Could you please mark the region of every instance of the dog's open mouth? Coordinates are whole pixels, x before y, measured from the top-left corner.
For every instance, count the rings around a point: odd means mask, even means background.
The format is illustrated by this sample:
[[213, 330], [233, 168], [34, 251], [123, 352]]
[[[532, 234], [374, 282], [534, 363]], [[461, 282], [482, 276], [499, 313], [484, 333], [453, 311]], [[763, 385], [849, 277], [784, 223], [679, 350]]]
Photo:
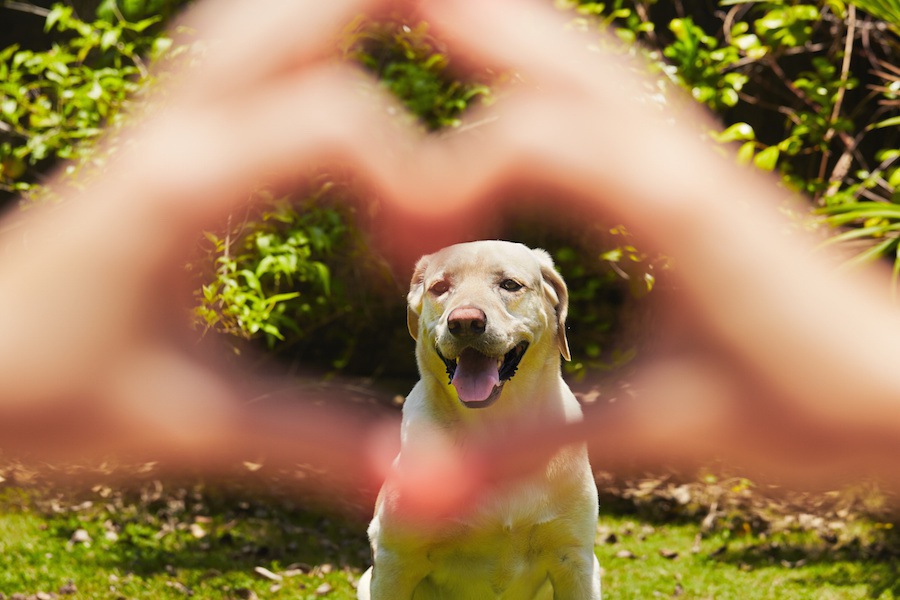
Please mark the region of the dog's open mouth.
[[445, 364], [451, 383], [455, 388], [460, 399], [466, 406], [480, 408], [489, 406], [498, 399], [505, 383], [514, 376], [528, 346], [528, 342], [521, 342], [500, 358], [488, 356], [472, 348], [465, 348], [455, 360], [445, 358], [438, 350], [438, 355]]

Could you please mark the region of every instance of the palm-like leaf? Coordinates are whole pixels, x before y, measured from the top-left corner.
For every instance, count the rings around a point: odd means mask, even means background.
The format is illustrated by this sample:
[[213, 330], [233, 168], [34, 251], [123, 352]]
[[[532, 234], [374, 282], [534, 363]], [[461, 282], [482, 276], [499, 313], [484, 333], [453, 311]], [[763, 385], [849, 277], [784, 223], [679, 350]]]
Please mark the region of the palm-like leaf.
[[886, 22], [896, 33], [900, 34], [900, 0], [850, 0], [851, 4], [877, 18]]

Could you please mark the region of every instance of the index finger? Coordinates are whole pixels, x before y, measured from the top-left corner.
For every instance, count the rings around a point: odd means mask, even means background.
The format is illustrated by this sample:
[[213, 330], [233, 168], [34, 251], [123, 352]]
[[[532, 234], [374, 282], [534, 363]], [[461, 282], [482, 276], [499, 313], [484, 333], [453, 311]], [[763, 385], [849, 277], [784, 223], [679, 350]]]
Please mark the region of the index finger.
[[587, 72], [596, 80], [596, 70], [600, 67], [615, 65], [622, 66], [616, 61], [591, 50], [608, 40], [598, 31], [585, 36], [568, 25], [570, 21], [561, 11], [531, 0], [495, 0], [479, 3], [463, 0], [432, 0], [423, 4], [422, 12], [426, 18], [433, 21], [436, 29], [447, 36], [452, 49], [459, 52], [469, 61], [482, 65], [489, 63], [496, 68], [514, 71], [542, 85], [546, 84], [570, 86], [575, 82], [583, 81]]
[[338, 34], [356, 17], [364, 14], [375, 15], [402, 3], [396, 0], [273, 0], [263, 3], [253, 0], [231, 0], [228, 4], [205, 2], [188, 14], [181, 24], [199, 32], [203, 39], [214, 45], [206, 50], [207, 54], [201, 69], [194, 69], [189, 82], [191, 89], [227, 95], [279, 73], [336, 55]]

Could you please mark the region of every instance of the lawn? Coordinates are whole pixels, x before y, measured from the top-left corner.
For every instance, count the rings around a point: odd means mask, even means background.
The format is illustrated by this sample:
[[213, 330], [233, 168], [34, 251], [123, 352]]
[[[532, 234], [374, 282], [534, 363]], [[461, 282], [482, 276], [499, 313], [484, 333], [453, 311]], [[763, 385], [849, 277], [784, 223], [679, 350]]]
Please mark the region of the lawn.
[[[0, 598], [45, 600], [53, 598], [100, 599], [200, 598], [205, 599], [355, 599], [355, 583], [370, 559], [365, 536], [365, 517], [347, 517], [302, 507], [281, 483], [261, 490], [258, 484], [163, 484], [149, 474], [125, 491], [102, 482], [61, 491], [58, 485], [10, 480], [0, 484]], [[596, 550], [604, 571], [604, 599], [649, 598], [722, 599], [846, 599], [896, 598], [900, 592], [896, 562], [898, 549], [891, 526], [878, 520], [842, 513], [840, 518], [799, 513], [761, 527], [758, 518], [731, 515], [712, 526], [708, 519], [686, 517], [683, 511], [648, 511], [643, 503], [607, 502], [598, 524]]]
[[656, 598], [721, 599], [761, 600], [765, 599], [808, 600], [894, 598], [900, 593], [897, 569], [894, 559], [874, 556], [875, 549], [848, 542], [836, 544], [815, 534], [803, 531], [766, 536], [748, 534], [739, 536], [724, 531], [703, 536], [697, 523], [653, 524], [621, 516], [608, 514], [601, 517], [601, 530], [610, 532], [616, 543], [598, 543], [597, 552], [604, 570], [604, 599]]

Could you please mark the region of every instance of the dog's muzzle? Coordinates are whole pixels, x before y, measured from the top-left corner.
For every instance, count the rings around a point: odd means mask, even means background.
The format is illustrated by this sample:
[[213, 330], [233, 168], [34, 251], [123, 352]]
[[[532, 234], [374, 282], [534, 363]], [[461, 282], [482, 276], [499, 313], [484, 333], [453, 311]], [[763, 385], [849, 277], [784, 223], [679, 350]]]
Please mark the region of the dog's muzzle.
[[440, 350], [436, 349], [438, 355], [445, 364], [451, 385], [455, 387], [460, 400], [468, 407], [481, 408], [489, 406], [498, 399], [505, 383], [513, 377], [528, 347], [528, 342], [520, 342], [500, 358], [485, 355], [472, 347], [465, 348], [456, 359], [448, 359], [441, 354]]

